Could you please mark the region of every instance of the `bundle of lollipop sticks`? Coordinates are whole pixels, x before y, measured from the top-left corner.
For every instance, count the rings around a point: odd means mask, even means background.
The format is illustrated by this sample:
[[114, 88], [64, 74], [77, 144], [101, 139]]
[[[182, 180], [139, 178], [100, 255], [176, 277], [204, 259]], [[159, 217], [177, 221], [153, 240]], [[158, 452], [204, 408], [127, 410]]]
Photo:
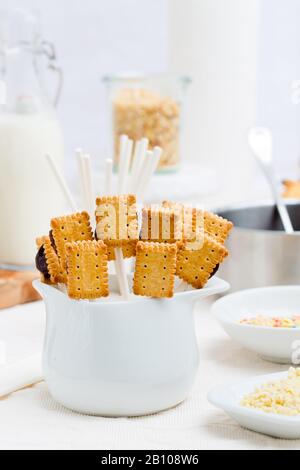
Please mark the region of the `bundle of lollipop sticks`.
[[[134, 143], [125, 135], [120, 136], [120, 150], [118, 166], [118, 175], [117, 190], [113, 189], [113, 164], [112, 159], [107, 159], [105, 165], [105, 195], [119, 194], [126, 194], [130, 193], [135, 194], [138, 203], [142, 203], [149, 186], [150, 182], [159, 162], [162, 152], [161, 147], [154, 147], [152, 151], [148, 150], [148, 139], [144, 138]], [[90, 156], [84, 153], [81, 149], [77, 149], [76, 154], [78, 163], [81, 186], [82, 198], [82, 208], [93, 214], [95, 210], [95, 193], [93, 181]], [[130, 293], [126, 268], [121, 248], [115, 248], [115, 259], [114, 264], [120, 293], [124, 300], [128, 300]], [[74, 212], [78, 212], [78, 208], [63, 176], [50, 155], [46, 155], [50, 167], [56, 178], [58, 183], [70, 206]]]

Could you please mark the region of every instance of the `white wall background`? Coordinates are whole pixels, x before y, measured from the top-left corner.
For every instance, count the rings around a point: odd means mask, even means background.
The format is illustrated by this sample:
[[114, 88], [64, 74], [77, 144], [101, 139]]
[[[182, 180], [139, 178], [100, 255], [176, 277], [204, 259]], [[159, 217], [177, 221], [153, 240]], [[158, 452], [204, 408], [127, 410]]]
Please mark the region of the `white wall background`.
[[[94, 156], [94, 164], [98, 167], [105, 157], [107, 138], [105, 127], [106, 112], [104, 90], [100, 80], [102, 75], [122, 71], [163, 72], [169, 68], [179, 71], [182, 62], [182, 72], [189, 72], [187, 58], [192, 64], [194, 56], [199, 61], [203, 76], [200, 81], [201, 92], [205, 98], [199, 117], [192, 116], [197, 134], [203, 137], [200, 142], [203, 151], [194, 152], [191, 157], [217, 168], [225, 152], [229, 155], [228, 168], [239, 169], [243, 163], [237, 142], [245, 148], [246, 122], [269, 126], [274, 131], [275, 151], [280, 176], [294, 175], [300, 150], [299, 134], [300, 106], [291, 104], [291, 84], [293, 80], [300, 80], [300, 0], [30, 0], [1, 0], [1, 6], [18, 6], [38, 9], [41, 13], [45, 38], [54, 42], [58, 53], [58, 60], [64, 69], [65, 83], [62, 99], [58, 110], [65, 137], [68, 174], [73, 173], [75, 166], [72, 156], [74, 148], [81, 146]], [[184, 13], [177, 21], [182, 23], [186, 31], [193, 27], [198, 41], [194, 49], [179, 49], [185, 38], [178, 29], [176, 42], [174, 38], [174, 4]], [[242, 118], [236, 116], [234, 124], [230, 128], [223, 103], [230, 110], [231, 102]], [[259, 22], [257, 26], [253, 7], [254, 3], [260, 6]], [[230, 132], [231, 144], [225, 139], [224, 127]], [[246, 83], [238, 81], [241, 69]], [[246, 28], [241, 31], [240, 21], [244, 21]], [[241, 5], [238, 15], [234, 5]], [[248, 177], [250, 189], [253, 181]], [[215, 89], [217, 82], [222, 85]]]
[[82, 147], [94, 157], [94, 164], [98, 167], [105, 157], [102, 150], [106, 148], [105, 121], [106, 106], [104, 90], [101, 80], [102, 75], [124, 71], [161, 72], [165, 70], [167, 49], [167, 2], [163, 0], [1, 0], [0, 8], [8, 6], [34, 9], [41, 12], [43, 36], [56, 45], [58, 60], [64, 71], [64, 88], [58, 111], [64, 132], [68, 172], [73, 172], [76, 165], [71, 161], [75, 147]]
[[283, 177], [288, 176], [295, 177], [300, 175], [298, 167], [298, 160], [300, 156], [300, 104], [293, 104], [292, 97], [292, 83], [300, 80], [300, 0], [261, 0], [261, 9], [260, 33], [258, 54], [257, 99], [257, 123], [268, 126], [273, 130], [274, 142], [274, 153], [279, 174]]
[[219, 176], [219, 193], [226, 192], [229, 198], [245, 192], [252, 185], [251, 176], [257, 169], [247, 145], [246, 129], [254, 125], [256, 113], [256, 95], [257, 55], [260, 17], [259, 0], [246, 1], [242, 0], [190, 0], [185, 4], [180, 0], [170, 0], [171, 19], [170, 68], [178, 73], [182, 66], [193, 78], [194, 83], [191, 89], [191, 99], [188, 104], [186, 150], [189, 158], [197, 159], [207, 166], [212, 166], [217, 169]]
[[182, 66], [194, 77], [194, 86], [191, 92], [187, 147], [188, 154], [199, 159], [206, 165], [212, 165], [220, 172], [220, 188], [231, 198], [259, 198], [266, 193], [266, 186], [249, 151], [247, 144], [247, 129], [253, 125], [266, 126], [272, 130], [274, 139], [274, 151], [279, 179], [289, 176], [294, 178], [298, 176], [297, 161], [300, 154], [299, 132], [300, 118], [300, 106], [292, 103], [292, 83], [300, 78], [300, 0], [190, 0], [184, 3], [180, 0], [170, 0], [172, 21], [170, 31], [171, 36], [170, 51], [170, 67], [175, 71], [179, 71]]

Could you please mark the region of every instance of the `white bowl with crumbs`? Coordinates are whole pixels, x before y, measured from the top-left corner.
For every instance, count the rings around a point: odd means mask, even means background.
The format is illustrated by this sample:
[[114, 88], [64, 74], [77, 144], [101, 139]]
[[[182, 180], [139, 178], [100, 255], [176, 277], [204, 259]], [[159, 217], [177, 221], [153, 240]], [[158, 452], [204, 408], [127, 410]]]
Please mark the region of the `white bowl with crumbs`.
[[[208, 395], [208, 401], [215, 406], [222, 409], [233, 419], [243, 427], [253, 431], [283, 439], [300, 439], [300, 411], [299, 407], [300, 399], [299, 389], [300, 383], [300, 371], [296, 372], [298, 376], [292, 390], [295, 396], [291, 398], [291, 387], [288, 379], [289, 371], [254, 377], [228, 385], [218, 386], [211, 390]], [[283, 412], [296, 414], [280, 414]], [[263, 402], [266, 406], [261, 406]]]

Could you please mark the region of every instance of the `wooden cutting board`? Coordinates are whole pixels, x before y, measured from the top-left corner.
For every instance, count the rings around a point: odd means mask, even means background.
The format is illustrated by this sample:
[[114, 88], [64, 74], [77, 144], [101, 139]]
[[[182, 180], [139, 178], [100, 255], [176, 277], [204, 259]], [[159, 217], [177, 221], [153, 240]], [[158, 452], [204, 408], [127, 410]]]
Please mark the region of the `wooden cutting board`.
[[0, 309], [5, 308], [24, 303], [40, 299], [40, 296], [35, 290], [32, 286], [32, 281], [39, 278], [39, 273], [35, 272], [30, 272], [26, 271], [24, 272], [14, 271], [0, 270]]

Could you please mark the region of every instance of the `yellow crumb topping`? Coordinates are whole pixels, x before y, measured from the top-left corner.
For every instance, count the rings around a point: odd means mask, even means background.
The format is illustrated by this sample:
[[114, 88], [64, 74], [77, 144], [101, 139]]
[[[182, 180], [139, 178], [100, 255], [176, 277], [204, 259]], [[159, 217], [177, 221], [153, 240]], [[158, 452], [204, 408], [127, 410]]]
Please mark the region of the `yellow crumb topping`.
[[252, 393], [245, 395], [241, 401], [240, 405], [250, 408], [254, 408], [265, 412], [290, 416], [300, 415], [300, 368], [297, 369], [290, 367], [287, 378], [280, 380], [266, 383], [256, 388]]

